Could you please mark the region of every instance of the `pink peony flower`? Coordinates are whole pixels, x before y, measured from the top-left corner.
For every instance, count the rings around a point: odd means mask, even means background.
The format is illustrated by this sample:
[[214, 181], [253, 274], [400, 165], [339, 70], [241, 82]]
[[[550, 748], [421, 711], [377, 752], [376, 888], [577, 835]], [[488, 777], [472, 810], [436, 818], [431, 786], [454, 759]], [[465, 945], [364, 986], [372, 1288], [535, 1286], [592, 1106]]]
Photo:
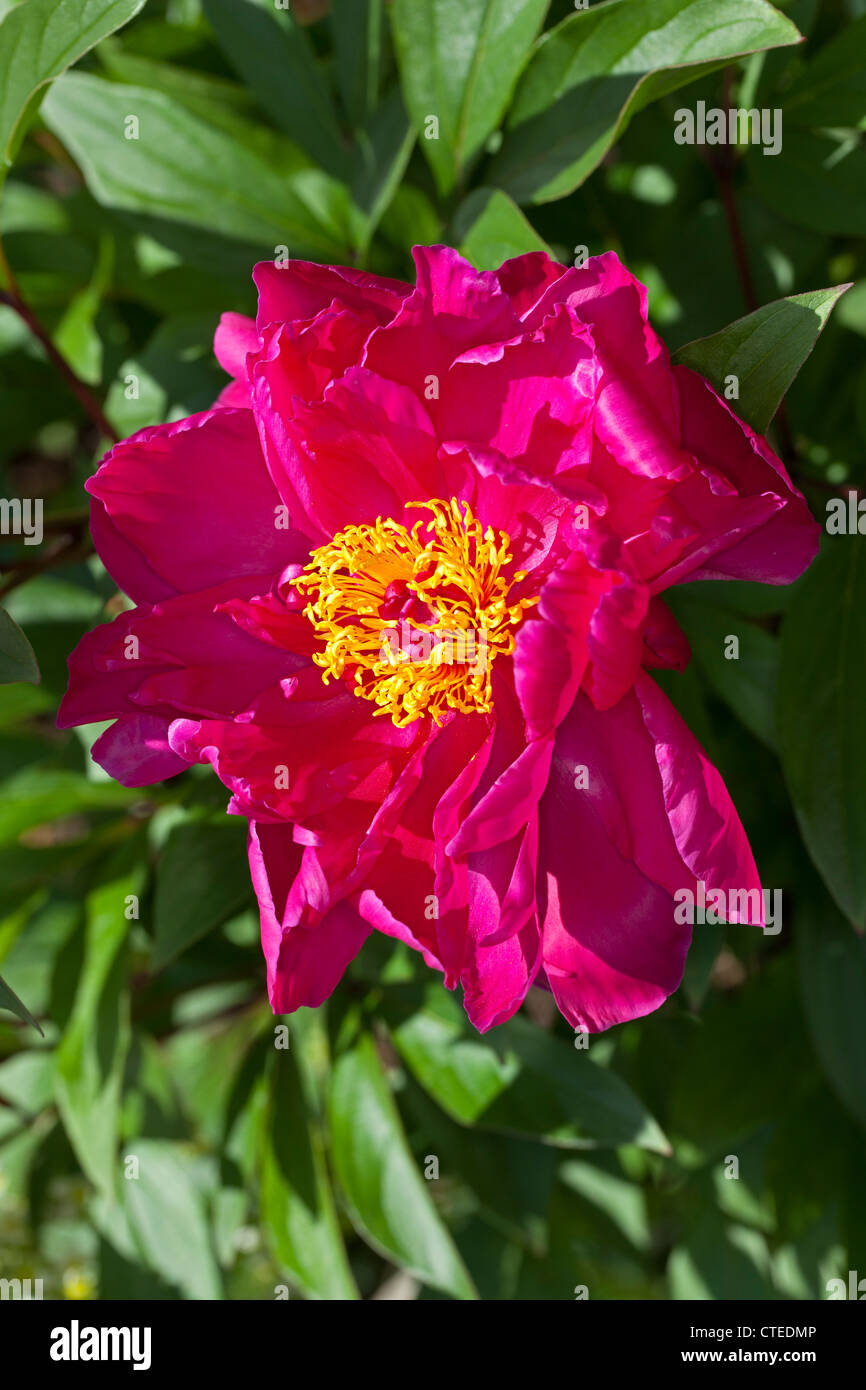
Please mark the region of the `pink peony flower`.
[[811, 562], [819, 531], [780, 461], [698, 374], [675, 366], [648, 323], [645, 290], [610, 252], [574, 270], [532, 253], [480, 274], [449, 248], [416, 249], [417, 287], [341, 267], [258, 265], [259, 317], [223, 316], [214, 349], [232, 379], [213, 410], [143, 431], [112, 449], [91, 481], [93, 538], [110, 574], [138, 606], [87, 635], [72, 656], [60, 724], [116, 719], [93, 749], [98, 762], [125, 785], [147, 784], [208, 761], [231, 792], [229, 811], [248, 817], [251, 874], [259, 901], [270, 998], [277, 1013], [324, 1001], [373, 928], [406, 942], [463, 992], [470, 1020], [481, 1031], [510, 1018], [534, 982], [548, 986], [570, 1024], [595, 1031], [654, 1010], [679, 985], [692, 929], [675, 919], [676, 890], [754, 890], [760, 883], [747, 839], [720, 776], [647, 670], [686, 665], [689, 646], [660, 595], [673, 583], [709, 577], [789, 583]]

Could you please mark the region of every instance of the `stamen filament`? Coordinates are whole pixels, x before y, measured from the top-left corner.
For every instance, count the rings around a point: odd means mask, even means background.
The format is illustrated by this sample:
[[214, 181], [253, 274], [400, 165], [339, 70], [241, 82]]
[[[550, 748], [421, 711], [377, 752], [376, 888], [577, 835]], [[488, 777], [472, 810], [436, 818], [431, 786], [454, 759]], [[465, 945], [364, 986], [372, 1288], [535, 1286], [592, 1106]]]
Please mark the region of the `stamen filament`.
[[505, 574], [513, 559], [508, 534], [480, 524], [468, 504], [454, 498], [406, 504], [431, 511], [432, 517], [415, 522], [411, 530], [391, 517], [345, 528], [316, 550], [295, 584], [310, 600], [304, 611], [325, 647], [312, 658], [322, 668], [324, 682], [349, 675], [355, 695], [375, 702], [377, 715], [388, 715], [401, 727], [427, 714], [439, 724], [450, 709], [477, 714], [492, 709], [491, 667], [496, 656], [512, 654], [516, 627], [537, 596], [508, 602], [509, 589], [526, 577], [524, 570]]

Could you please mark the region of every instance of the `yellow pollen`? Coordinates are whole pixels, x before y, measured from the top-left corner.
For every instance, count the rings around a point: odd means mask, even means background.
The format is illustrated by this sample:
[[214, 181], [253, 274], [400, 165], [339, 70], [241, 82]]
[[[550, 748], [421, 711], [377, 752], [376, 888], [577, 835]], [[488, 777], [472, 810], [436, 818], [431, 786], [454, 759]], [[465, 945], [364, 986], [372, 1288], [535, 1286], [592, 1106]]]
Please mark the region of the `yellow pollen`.
[[316, 550], [295, 585], [310, 600], [304, 611], [325, 649], [312, 657], [323, 669], [323, 681], [349, 674], [355, 695], [373, 702], [401, 728], [427, 714], [439, 724], [449, 710], [480, 714], [492, 708], [491, 666], [496, 656], [514, 651], [515, 627], [538, 597], [507, 601], [511, 586], [526, 577], [525, 570], [503, 575], [513, 559], [507, 533], [482, 527], [467, 503], [453, 499], [408, 503], [429, 510], [432, 517], [415, 522], [411, 530], [391, 517], [345, 528]]

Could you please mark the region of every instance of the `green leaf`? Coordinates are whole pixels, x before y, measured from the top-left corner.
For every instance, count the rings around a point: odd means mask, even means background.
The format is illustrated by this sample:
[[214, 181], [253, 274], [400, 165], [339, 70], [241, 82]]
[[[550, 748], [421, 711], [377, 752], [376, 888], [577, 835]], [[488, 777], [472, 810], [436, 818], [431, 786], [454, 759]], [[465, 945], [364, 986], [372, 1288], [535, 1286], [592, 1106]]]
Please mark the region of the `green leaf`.
[[0, 1008], [7, 1010], [12, 1013], [24, 1022], [32, 1025], [40, 1034], [44, 1036], [42, 1028], [30, 1013], [18, 996], [0, 976]]
[[0, 1170], [0, 1187], [3, 1193], [3, 1206], [4, 1216], [15, 1206], [26, 1208], [33, 1185], [33, 1173], [40, 1151], [51, 1136], [56, 1124], [48, 1114], [27, 1126], [13, 1129], [17, 1122], [5, 1108], [0, 1108]]
[[698, 1014], [703, 1004], [709, 988], [712, 971], [724, 943], [725, 926], [721, 924], [714, 926], [706, 922], [702, 927], [700, 933], [694, 933], [690, 945], [681, 986], [682, 993], [692, 1011]]
[[[676, 586], [676, 597], [682, 594], [687, 598], [694, 597], [720, 608], [732, 610], [742, 617], [752, 620], [774, 618], [787, 610], [797, 591], [797, 580], [793, 584], [782, 586], [771, 586], [755, 581], [713, 580], [703, 580]], [[672, 591], [667, 591], [665, 601], [669, 601]]]
[[46, 86], [97, 43], [125, 24], [142, 9], [145, 0], [78, 0], [76, 4], [60, 3], [56, 0], [28, 0], [8, 13], [0, 25], [0, 157], [6, 166], [12, 163], [29, 120], [35, 114]]
[[[747, 728], [772, 749], [776, 746], [775, 713], [779, 658], [779, 642], [771, 633], [731, 609], [704, 600], [700, 584], [674, 588], [665, 598], [685, 632], [700, 670], [709, 683]], [[738, 639], [738, 653], [736, 657], [726, 655], [728, 640], [732, 635]]]
[[639, 108], [746, 53], [797, 43], [802, 38], [795, 26], [764, 0], [641, 0], [640, 4], [611, 0], [570, 16], [544, 37], [521, 80], [509, 116], [505, 141], [487, 177], [521, 202], [553, 200], [574, 191], [592, 172]]
[[[213, 976], [202, 975], [202, 989], [187, 993], [175, 1008], [175, 1017], [186, 1014], [182, 1019], [184, 1026], [168, 1040], [165, 1050], [174, 1089], [181, 1098], [185, 1112], [193, 1122], [197, 1137], [213, 1148], [220, 1144], [232, 1095], [242, 1072], [250, 1065], [251, 1046], [260, 1033], [268, 1007], [259, 995], [251, 998], [242, 983], [208, 983]], [[194, 1011], [197, 1002], [202, 1008], [203, 1022], [199, 1023]]]
[[406, 116], [399, 90], [395, 89], [372, 117], [367, 127], [358, 131], [355, 153], [356, 172], [352, 181], [352, 198], [362, 217], [363, 225], [357, 236], [357, 244], [361, 254], [365, 253], [377, 225], [392, 200], [405, 172], [415, 141], [415, 133]]
[[290, 1050], [276, 1050], [271, 1063], [270, 1096], [261, 1163], [261, 1214], [277, 1259], [292, 1280], [309, 1297], [332, 1300], [357, 1299], [358, 1293], [348, 1264], [330, 1184], [320, 1123], [308, 1106], [298, 1067]]
[[[506, 111], [517, 80], [543, 22], [549, 0], [394, 0], [389, 11], [405, 100], [441, 193], [446, 194], [459, 182]], [[430, 116], [438, 120], [438, 136], [431, 137]]]
[[458, 211], [455, 221], [455, 230], [460, 241], [460, 253], [479, 270], [496, 270], [505, 260], [528, 252], [541, 251], [551, 254], [550, 249], [510, 198], [500, 190], [480, 188], [469, 195]]
[[272, 0], [204, 0], [204, 10], [228, 59], [271, 116], [316, 163], [337, 178], [345, 178], [348, 172], [348, 149], [342, 138], [329, 89], [318, 67], [307, 35], [286, 9], [275, 9]]
[[395, 1102], [381, 1068], [373, 1039], [366, 1034], [352, 1050], [344, 1053], [334, 1065], [329, 1108], [333, 1163], [355, 1224], [362, 1236], [375, 1248], [427, 1284], [460, 1299], [471, 1299], [477, 1296], [461, 1258], [430, 1197], [429, 1190], [410, 1151]]
[[102, 343], [96, 327], [96, 319], [111, 282], [114, 260], [114, 244], [110, 237], [104, 235], [101, 239], [98, 261], [90, 283], [75, 295], [67, 307], [53, 336], [55, 345], [78, 376], [90, 384], [97, 385], [101, 381], [103, 354]]
[[[119, 1251], [117, 1229], [122, 1219], [118, 1208], [107, 1206], [103, 1219], [108, 1231], [99, 1233], [99, 1288], [111, 1290], [111, 1300], [129, 1302], [169, 1300], [176, 1300], [178, 1296], [173, 1287], [168, 1285], [151, 1271], [143, 1267], [131, 1234], [125, 1252]], [[94, 1215], [94, 1226], [99, 1229]]]
[[736, 376], [739, 396], [730, 400], [731, 408], [759, 433], [765, 433], [791, 383], [810, 354], [834, 307], [851, 285], [844, 284], [831, 288], [798, 294], [775, 301], [734, 322], [715, 334], [686, 344], [674, 354], [673, 361], [701, 373], [723, 396], [730, 377]]
[[832, 235], [860, 236], [866, 217], [866, 153], [856, 132], [817, 132], [793, 129], [785, 132], [783, 152], [779, 157], [763, 157], [755, 148], [745, 157], [751, 183], [771, 210], [801, 227]]
[[100, 295], [89, 286], [72, 297], [54, 336], [55, 345], [73, 370], [80, 379], [92, 385], [100, 383], [102, 371], [102, 343], [94, 322], [101, 305]]
[[519, 1017], [496, 1029], [495, 1035], [484, 1039], [469, 1030], [458, 1004], [440, 991], [427, 993], [426, 1003], [393, 1029], [394, 1044], [421, 1084], [446, 1112], [463, 1125], [474, 1125], [543, 1141], [566, 1149], [635, 1144], [666, 1155], [671, 1150], [661, 1129], [621, 1078], [592, 1061], [586, 1052], [547, 1034]]
[[863, 691], [866, 684], [866, 554], [861, 536], [826, 536], [821, 554], [810, 570], [783, 623], [779, 692], [778, 725], [783, 769], [807, 848], [840, 908], [861, 930], [866, 922], [866, 744], [861, 737]]
[[4, 187], [1, 220], [3, 238], [20, 231], [51, 234], [67, 234], [72, 230], [68, 207], [60, 198], [11, 176]]
[[785, 93], [784, 120], [808, 126], [828, 128], [832, 127], [863, 128], [866, 124], [866, 14], [854, 23], [842, 26], [833, 38], [808, 62], [798, 78]]
[[331, 11], [331, 30], [333, 38], [336, 72], [344, 109], [353, 129], [365, 125], [376, 108], [383, 54], [383, 0], [333, 0]]
[[766, 1238], [761, 1232], [729, 1222], [705, 1202], [696, 1208], [682, 1241], [671, 1251], [667, 1268], [671, 1299], [677, 1301], [718, 1300], [725, 1301], [742, 1298], [753, 1300], [773, 1299], [775, 1292], [771, 1282], [771, 1260]]
[[641, 1249], [650, 1249], [651, 1231], [647, 1208], [647, 1196], [641, 1187], [612, 1172], [608, 1172], [592, 1163], [581, 1159], [569, 1158], [560, 1168], [560, 1180], [601, 1211], [605, 1212], [630, 1243]]
[[84, 960], [72, 1012], [58, 1048], [55, 1081], [56, 1098], [66, 1132], [84, 1172], [99, 1190], [109, 1196], [115, 1188], [122, 1075], [131, 1035], [125, 942], [130, 922], [125, 915], [128, 897], [140, 891], [139, 874], [133, 873], [110, 881], [88, 894]]
[[28, 639], [4, 608], [0, 608], [0, 685], [20, 681], [36, 684], [40, 683], [40, 673], [33, 649]]
[[482, 1217], [496, 1229], [529, 1248], [543, 1251], [546, 1234], [546, 1219], [560, 1156], [552, 1147], [509, 1136], [468, 1129], [459, 1125], [431, 1100], [428, 1094], [410, 1077], [400, 1092], [400, 1107], [410, 1126], [415, 1154], [436, 1156], [439, 1161], [438, 1180], [450, 1184], [459, 1179], [472, 1190]]
[[192, 414], [210, 407], [228, 380], [214, 360], [212, 342], [219, 315], [204, 313], [185, 313], [164, 318], [143, 349], [120, 366], [109, 389], [105, 405], [106, 416], [122, 437], [127, 437], [143, 427]]
[[251, 893], [246, 851], [245, 824], [232, 817], [220, 822], [196, 822], [178, 825], [170, 834], [157, 862], [154, 910], [155, 935], [152, 968], [160, 969], [196, 941], [238, 912], [247, 902]]
[[255, 107], [254, 97], [239, 82], [175, 64], [157, 62], [130, 51], [124, 40], [108, 39], [99, 45], [96, 55], [105, 70], [115, 81], [163, 91], [180, 101], [205, 119], [220, 122], [220, 111], [251, 117]]
[[[148, 1139], [136, 1139], [124, 1155], [123, 1201], [133, 1240], [145, 1264], [169, 1283], [180, 1288], [186, 1297], [195, 1300], [217, 1300], [223, 1297], [220, 1274], [211, 1238], [206, 1205], [210, 1174], [195, 1156], [176, 1144]], [[129, 1159], [137, 1160], [134, 1169]]]
[[852, 286], [841, 302], [836, 317], [836, 321], [843, 326], [860, 335], [866, 337], [866, 279], [858, 279]]
[[45, 1049], [31, 1050], [19, 1051], [0, 1063], [0, 1098], [26, 1116], [34, 1116], [40, 1113], [53, 1099], [53, 1080], [54, 1054], [52, 1050]]
[[[691, 1023], [669, 1052], [659, 1078], [668, 1108], [668, 1124], [679, 1141], [687, 1141], [692, 1158], [708, 1162], [739, 1151], [738, 1144], [792, 1108], [820, 1074], [809, 1048], [800, 1048], [796, 1068], [784, 1048], [765, 1052], [759, 1067], [754, 1062], [766, 1037], [768, 1018], [781, 1036], [803, 1038], [803, 1020], [792, 952], [779, 955], [742, 989], [712, 992], [698, 1023]], [[733, 950], [738, 949], [738, 933], [756, 933], [751, 926], [724, 928]], [[648, 1051], [660, 1044], [645, 1033], [643, 1042]]]
[[866, 1012], [866, 942], [838, 912], [827, 896], [817, 891], [798, 899], [796, 938], [801, 975], [803, 1003], [818, 1055], [836, 1093], [862, 1126], [866, 1129], [866, 1034], [862, 1025]]
[[[286, 177], [229, 135], [207, 125], [165, 94], [109, 82], [86, 74], [70, 73], [55, 83], [43, 107], [44, 120], [80, 163], [93, 196], [106, 206], [210, 229], [262, 248], [263, 254], [273, 254], [274, 245], [288, 245], [292, 255], [306, 254], [338, 260], [348, 244], [348, 194], [319, 170], [302, 170]], [[138, 138], [125, 138], [128, 117], [138, 120]]]
[[16, 846], [22, 832], [33, 827], [51, 824], [65, 816], [104, 810], [121, 810], [137, 797], [135, 790], [110, 783], [99, 785], [88, 782], [81, 774], [65, 770], [29, 766], [5, 780], [0, 808], [0, 846]]
[[382, 236], [401, 252], [405, 259], [413, 245], [433, 245], [443, 239], [443, 220], [426, 193], [405, 181], [397, 190], [381, 221], [380, 231]]
[[99, 45], [98, 56], [109, 76], [116, 82], [161, 92], [187, 109], [207, 125], [225, 133], [260, 157], [273, 168], [289, 173], [315, 168], [315, 164], [298, 145], [269, 125], [264, 125], [258, 120], [255, 100], [243, 85], [228, 79], [204, 74], [196, 69], [151, 60], [129, 52], [127, 46], [114, 39]]

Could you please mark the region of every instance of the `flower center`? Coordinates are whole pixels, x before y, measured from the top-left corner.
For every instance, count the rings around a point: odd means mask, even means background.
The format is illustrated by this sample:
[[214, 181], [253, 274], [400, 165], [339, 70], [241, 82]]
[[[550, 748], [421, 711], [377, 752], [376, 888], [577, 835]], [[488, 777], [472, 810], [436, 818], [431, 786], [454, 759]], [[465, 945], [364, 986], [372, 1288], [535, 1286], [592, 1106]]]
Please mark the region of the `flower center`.
[[407, 504], [428, 509], [432, 515], [409, 528], [391, 518], [345, 528], [316, 550], [295, 584], [310, 601], [304, 611], [325, 647], [312, 658], [323, 670], [323, 681], [350, 674], [355, 695], [372, 701], [400, 727], [428, 714], [439, 724], [448, 710], [482, 714], [492, 708], [491, 667], [496, 656], [514, 651], [514, 629], [536, 596], [508, 603], [510, 587], [526, 577], [526, 571], [503, 574], [512, 561], [508, 534], [481, 526], [467, 503], [452, 499]]

